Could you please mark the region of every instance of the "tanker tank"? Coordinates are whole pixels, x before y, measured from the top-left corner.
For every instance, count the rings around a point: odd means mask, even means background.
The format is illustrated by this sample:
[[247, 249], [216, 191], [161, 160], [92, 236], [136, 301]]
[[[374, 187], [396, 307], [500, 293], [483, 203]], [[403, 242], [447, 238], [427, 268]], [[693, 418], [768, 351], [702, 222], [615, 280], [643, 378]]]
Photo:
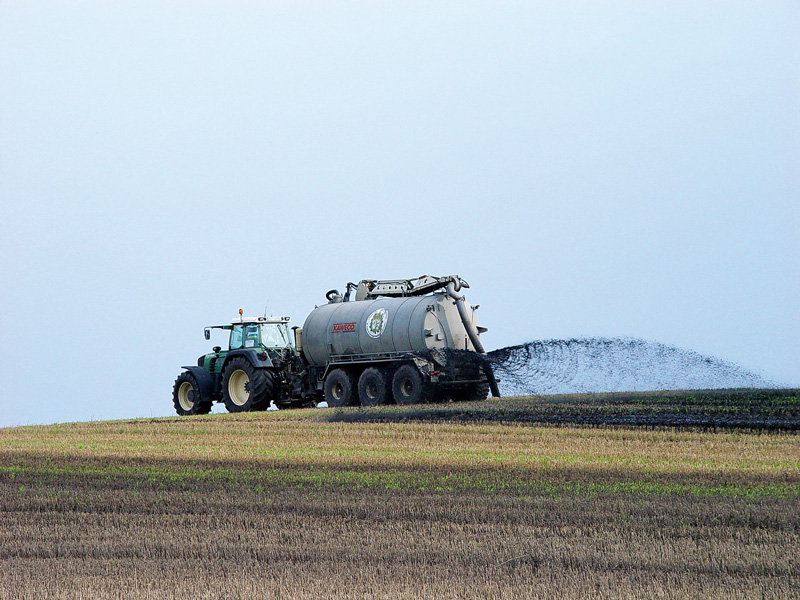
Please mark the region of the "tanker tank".
[[[306, 319], [302, 329], [302, 351], [310, 365], [321, 366], [346, 358], [357, 359], [363, 357], [379, 355], [389, 357], [397, 353], [426, 353], [433, 350], [463, 350], [476, 351], [456, 302], [447, 292], [440, 292], [422, 296], [386, 297], [345, 302], [336, 301], [315, 308]], [[478, 331], [474, 305], [465, 305], [467, 321]]]

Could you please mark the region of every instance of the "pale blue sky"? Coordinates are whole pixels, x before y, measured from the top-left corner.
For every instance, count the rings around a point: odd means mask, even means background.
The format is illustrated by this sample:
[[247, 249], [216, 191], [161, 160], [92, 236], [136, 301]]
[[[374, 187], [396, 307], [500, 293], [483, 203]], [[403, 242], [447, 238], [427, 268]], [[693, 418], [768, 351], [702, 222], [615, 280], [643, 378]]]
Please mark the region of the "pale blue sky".
[[201, 327], [227, 321], [237, 313], [291, 315], [297, 326], [328, 289], [361, 279], [459, 273], [473, 285], [466, 298], [479, 305], [487, 349], [538, 339], [593, 335], [642, 337], [718, 356], [785, 384], [800, 385], [800, 171], [800, 6], [799, 2], [224, 2], [28, 2], [0, 2], [0, 253], [1, 425], [173, 414], [170, 387], [180, 368], [207, 350]]

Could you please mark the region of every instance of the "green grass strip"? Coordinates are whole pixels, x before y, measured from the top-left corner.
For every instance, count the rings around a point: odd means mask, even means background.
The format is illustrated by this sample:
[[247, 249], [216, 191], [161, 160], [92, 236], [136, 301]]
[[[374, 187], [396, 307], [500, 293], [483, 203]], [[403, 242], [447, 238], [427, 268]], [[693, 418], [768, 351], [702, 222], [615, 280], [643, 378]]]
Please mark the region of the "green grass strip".
[[788, 484], [731, 484], [667, 483], [644, 480], [611, 481], [607, 482], [550, 481], [533, 476], [519, 477], [497, 475], [489, 476], [460, 473], [445, 474], [420, 472], [411, 470], [365, 471], [345, 469], [316, 469], [304, 467], [297, 469], [217, 469], [169, 468], [149, 466], [108, 465], [42, 466], [12, 466], [0, 466], [0, 475], [13, 481], [18, 478], [35, 479], [41, 483], [44, 479], [92, 478], [118, 482], [128, 481], [133, 486], [144, 484], [166, 485], [180, 483], [215, 483], [234, 486], [246, 486], [258, 492], [265, 492], [276, 487], [337, 488], [442, 493], [464, 492], [530, 494], [577, 495], [621, 494], [641, 496], [675, 496], [753, 498], [800, 498], [800, 486]]

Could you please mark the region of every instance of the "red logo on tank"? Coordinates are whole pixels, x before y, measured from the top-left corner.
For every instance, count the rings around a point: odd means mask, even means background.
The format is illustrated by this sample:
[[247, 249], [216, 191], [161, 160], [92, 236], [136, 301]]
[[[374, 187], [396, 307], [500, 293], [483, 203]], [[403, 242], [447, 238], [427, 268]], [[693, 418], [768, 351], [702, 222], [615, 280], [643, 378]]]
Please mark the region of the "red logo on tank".
[[333, 333], [351, 332], [355, 331], [356, 323], [339, 323], [333, 325]]

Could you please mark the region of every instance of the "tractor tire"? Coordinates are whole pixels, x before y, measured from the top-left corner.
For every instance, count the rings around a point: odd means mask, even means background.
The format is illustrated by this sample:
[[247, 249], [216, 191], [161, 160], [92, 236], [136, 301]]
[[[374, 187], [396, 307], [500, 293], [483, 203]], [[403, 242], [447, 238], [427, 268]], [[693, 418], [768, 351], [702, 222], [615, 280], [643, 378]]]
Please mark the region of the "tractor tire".
[[353, 374], [345, 369], [337, 368], [330, 372], [325, 380], [324, 387], [324, 398], [329, 407], [353, 406], [357, 404], [358, 396], [356, 383]]
[[358, 382], [358, 396], [362, 406], [374, 406], [388, 404], [391, 397], [391, 376], [385, 368], [369, 367], [360, 376]]
[[225, 365], [222, 380], [222, 393], [225, 406], [228, 411], [232, 413], [266, 410], [273, 398], [274, 388], [274, 381], [272, 373], [264, 369], [253, 367], [245, 357], [235, 357]]
[[213, 402], [202, 397], [200, 387], [196, 379], [192, 373], [188, 371], [184, 371], [176, 378], [173, 389], [173, 402], [177, 414], [183, 416], [209, 414]]
[[392, 391], [395, 402], [399, 405], [408, 405], [412, 404], [425, 403], [431, 400], [434, 392], [433, 388], [429, 383], [425, 381], [422, 375], [416, 367], [410, 364], [405, 364], [400, 367], [394, 375], [392, 382]]

